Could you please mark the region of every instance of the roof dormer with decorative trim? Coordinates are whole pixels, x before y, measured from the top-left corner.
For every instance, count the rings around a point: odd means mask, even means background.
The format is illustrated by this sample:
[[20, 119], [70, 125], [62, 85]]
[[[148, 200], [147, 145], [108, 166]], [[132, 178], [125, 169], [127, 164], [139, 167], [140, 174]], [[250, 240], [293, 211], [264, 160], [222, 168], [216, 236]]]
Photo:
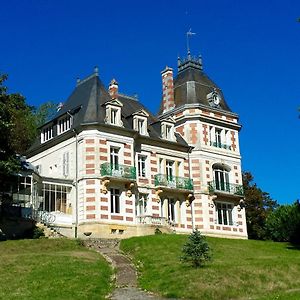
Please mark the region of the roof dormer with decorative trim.
[[132, 114], [133, 118], [133, 128], [134, 130], [139, 132], [139, 134], [146, 136], [150, 135], [148, 133], [147, 127], [148, 129], [148, 120], [149, 114], [144, 110], [142, 109]]
[[164, 139], [171, 141], [176, 141], [174, 125], [175, 125], [175, 121], [173, 117], [168, 117], [168, 118], [161, 120], [161, 137]]
[[123, 105], [120, 101], [116, 99], [112, 99], [104, 104], [106, 111], [105, 123], [111, 125], [122, 127], [123, 127], [123, 123], [121, 119], [121, 110], [123, 106]]

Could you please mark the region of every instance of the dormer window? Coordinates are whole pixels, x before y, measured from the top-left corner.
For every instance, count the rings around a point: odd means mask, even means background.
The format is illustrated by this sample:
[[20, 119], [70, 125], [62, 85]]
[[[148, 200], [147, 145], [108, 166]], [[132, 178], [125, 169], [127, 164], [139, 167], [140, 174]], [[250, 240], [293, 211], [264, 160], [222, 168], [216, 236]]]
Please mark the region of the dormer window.
[[142, 135], [146, 134], [145, 133], [145, 120], [141, 119], [138, 119], [137, 122], [138, 132]]
[[118, 110], [113, 108], [111, 108], [110, 113], [110, 124], [117, 125], [118, 123]]
[[108, 124], [118, 126], [123, 126], [123, 124], [121, 120], [121, 109], [123, 105], [121, 102], [116, 99], [113, 99], [105, 104], [106, 108], [106, 114], [105, 123]]
[[170, 117], [170, 118], [163, 120], [162, 119], [161, 126], [161, 130], [162, 138], [167, 140], [174, 141], [176, 140], [175, 135], [175, 131], [174, 126], [175, 122], [173, 118]]
[[51, 125], [48, 126], [42, 129], [41, 136], [41, 143], [43, 143], [53, 138], [53, 126]]
[[70, 115], [66, 115], [58, 120], [57, 127], [57, 134], [59, 135], [67, 131], [71, 128], [72, 124], [72, 117]]
[[147, 128], [147, 118], [149, 115], [146, 111], [142, 110], [139, 111], [133, 114], [133, 126], [134, 130], [138, 131], [140, 135], [148, 135]]
[[174, 134], [173, 129], [174, 131], [174, 126], [168, 125], [166, 125], [166, 139], [172, 139], [172, 138]]

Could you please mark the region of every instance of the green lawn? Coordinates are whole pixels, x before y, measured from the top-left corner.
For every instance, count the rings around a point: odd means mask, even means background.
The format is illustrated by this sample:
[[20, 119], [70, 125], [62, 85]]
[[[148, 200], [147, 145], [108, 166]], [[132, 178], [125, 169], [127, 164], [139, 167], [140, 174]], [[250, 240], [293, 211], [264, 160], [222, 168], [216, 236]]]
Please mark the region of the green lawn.
[[121, 249], [132, 257], [140, 272], [139, 282], [141, 287], [167, 297], [190, 299], [220, 299], [224, 300], [229, 299], [300, 299], [300, 251], [284, 243], [265, 242], [261, 241], [212, 238], [206, 238], [213, 250], [213, 261], [201, 268], [195, 269], [179, 261], [182, 247], [188, 236], [180, 235], [155, 235], [128, 239], [121, 242]]
[[104, 299], [111, 289], [110, 278], [112, 271], [104, 259], [97, 253], [89, 250], [80, 245], [75, 240], [59, 239], [40, 239], [36, 240], [21, 240], [0, 242], [0, 299], [10, 300], [11, 299], [29, 299], [33, 300], [38, 299], [73, 299]]

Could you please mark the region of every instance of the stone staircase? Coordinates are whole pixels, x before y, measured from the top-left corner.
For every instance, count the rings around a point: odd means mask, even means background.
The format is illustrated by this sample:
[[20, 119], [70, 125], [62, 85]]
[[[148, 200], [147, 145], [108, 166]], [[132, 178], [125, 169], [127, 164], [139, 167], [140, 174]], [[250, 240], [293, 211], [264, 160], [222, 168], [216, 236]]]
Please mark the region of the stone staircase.
[[64, 237], [56, 228], [50, 225], [44, 224], [46, 223], [39, 222], [35, 224], [38, 228], [42, 229], [45, 235], [45, 237], [50, 238], [59, 238]]
[[120, 240], [118, 239], [87, 239], [82, 241], [84, 246], [88, 247], [87, 248], [95, 250], [103, 255], [106, 260], [112, 265], [116, 272], [114, 280], [116, 288], [110, 296], [109, 299], [114, 300], [128, 300], [126, 299], [135, 300], [162, 300], [163, 298], [138, 288], [137, 283], [137, 272], [135, 268], [130, 259], [125, 254], [121, 252], [119, 248]]

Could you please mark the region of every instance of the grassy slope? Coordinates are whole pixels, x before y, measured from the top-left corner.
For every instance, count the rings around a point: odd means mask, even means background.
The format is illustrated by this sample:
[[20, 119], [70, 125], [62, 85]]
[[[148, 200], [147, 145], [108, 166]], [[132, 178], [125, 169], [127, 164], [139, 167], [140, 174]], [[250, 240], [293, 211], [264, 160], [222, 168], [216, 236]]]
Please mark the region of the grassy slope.
[[13, 299], [73, 299], [104, 299], [105, 295], [110, 291], [110, 276], [112, 272], [105, 260], [97, 253], [86, 249], [73, 240], [59, 239], [41, 239], [37, 240], [24, 240], [0, 242], [0, 299], [4, 299], [8, 300]]
[[279, 243], [248, 240], [238, 240], [211, 238], [206, 238], [213, 250], [213, 261], [202, 268], [196, 269], [181, 263], [179, 259], [182, 247], [188, 236], [178, 235], [156, 235], [122, 240], [121, 249], [132, 256], [141, 273], [139, 280], [142, 287], [168, 297], [174, 297], [190, 299], [223, 299], [300, 299], [300, 250], [292, 249], [285, 243]]

